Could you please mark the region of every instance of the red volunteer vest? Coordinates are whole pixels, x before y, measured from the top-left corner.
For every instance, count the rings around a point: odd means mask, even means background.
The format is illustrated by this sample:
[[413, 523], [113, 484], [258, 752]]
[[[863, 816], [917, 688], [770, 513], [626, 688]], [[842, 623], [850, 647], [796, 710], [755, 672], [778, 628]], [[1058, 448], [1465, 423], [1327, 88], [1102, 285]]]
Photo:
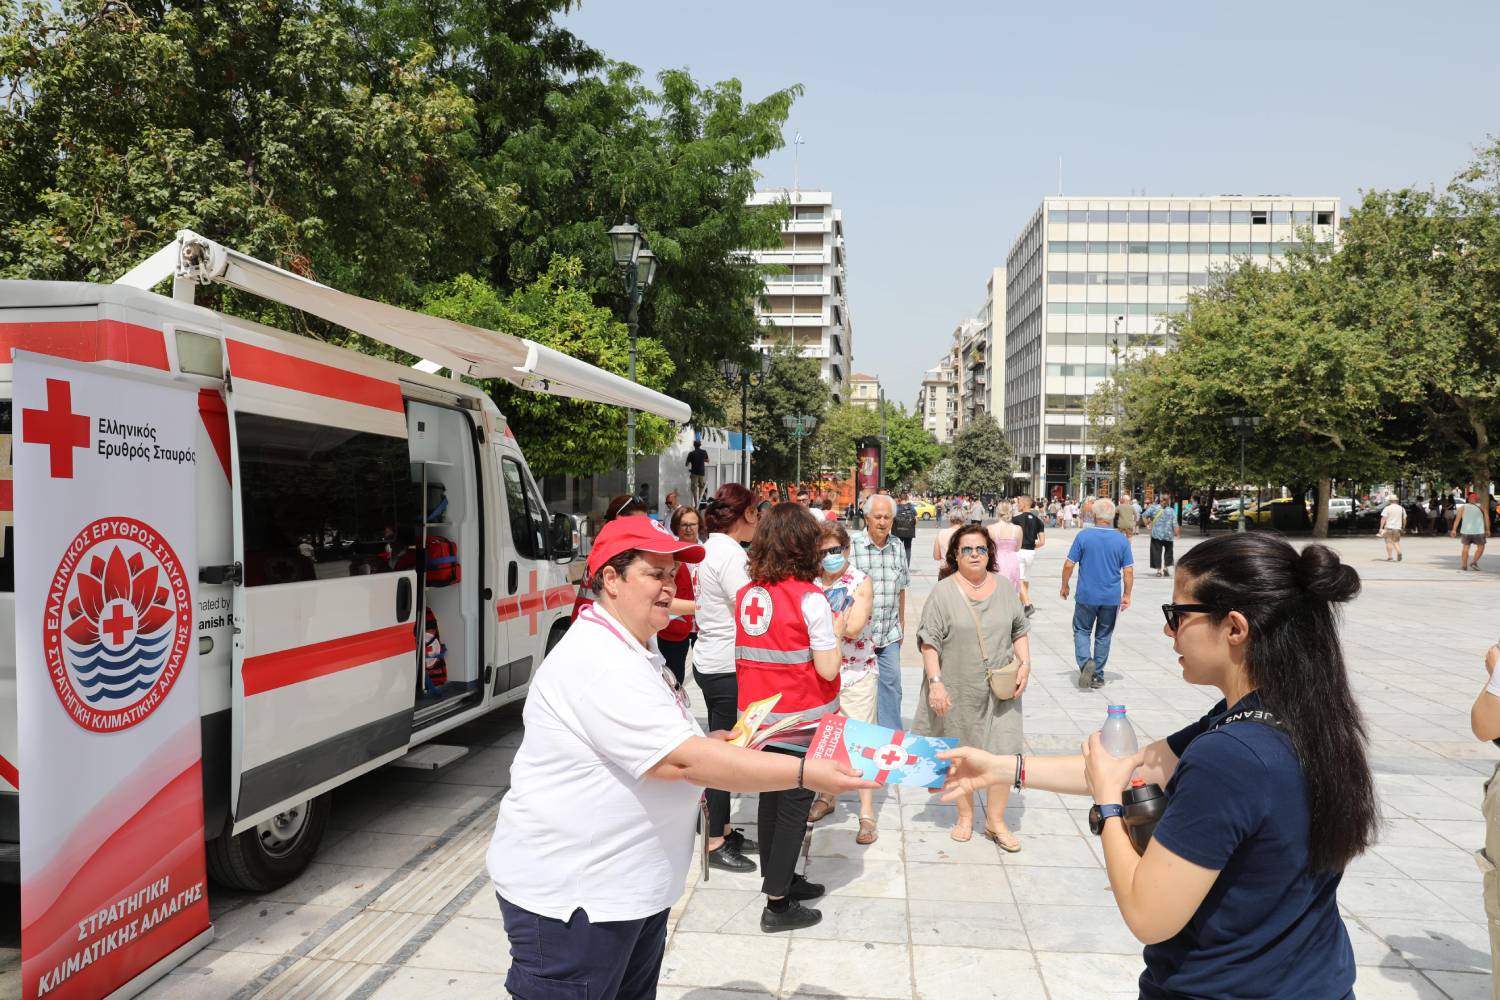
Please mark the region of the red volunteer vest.
[[809, 632], [801, 611], [801, 601], [808, 593], [823, 595], [815, 584], [790, 578], [771, 585], [752, 581], [736, 593], [736, 658], [739, 711], [743, 711], [751, 703], [778, 693], [782, 696], [764, 723], [769, 724], [789, 714], [805, 713], [813, 717], [837, 710], [840, 679], [823, 680], [814, 669]]

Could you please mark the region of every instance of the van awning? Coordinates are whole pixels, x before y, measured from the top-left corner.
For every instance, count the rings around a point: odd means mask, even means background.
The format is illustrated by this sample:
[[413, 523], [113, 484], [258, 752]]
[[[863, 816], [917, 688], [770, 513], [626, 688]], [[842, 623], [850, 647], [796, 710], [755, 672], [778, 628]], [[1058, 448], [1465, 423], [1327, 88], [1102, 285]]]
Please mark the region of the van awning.
[[692, 417], [688, 404], [530, 340], [408, 310], [345, 293], [222, 246], [185, 229], [176, 240], [116, 282], [148, 290], [171, 276], [176, 288], [212, 282], [232, 287], [303, 311], [425, 360], [424, 371], [448, 368], [458, 374], [478, 378], [499, 378], [531, 391], [632, 408], [684, 424]]

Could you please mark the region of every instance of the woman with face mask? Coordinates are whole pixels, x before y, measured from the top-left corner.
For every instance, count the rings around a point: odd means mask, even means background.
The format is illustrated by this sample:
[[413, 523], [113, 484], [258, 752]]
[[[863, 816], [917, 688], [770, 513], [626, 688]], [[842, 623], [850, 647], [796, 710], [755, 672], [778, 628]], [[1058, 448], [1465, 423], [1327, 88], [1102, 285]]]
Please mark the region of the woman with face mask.
[[[818, 575], [814, 581], [828, 598], [833, 612], [844, 614], [840, 636], [841, 656], [839, 710], [845, 717], [872, 724], [876, 723], [878, 684], [877, 658], [871, 636], [871, 614], [873, 607], [873, 584], [868, 575], [852, 565], [849, 559], [851, 540], [845, 528], [835, 521], [821, 524], [818, 547], [820, 559]], [[879, 835], [872, 790], [861, 790], [859, 794], [859, 827], [855, 840], [860, 845], [873, 844]], [[822, 796], [813, 804], [809, 817], [810, 822], [818, 822], [834, 810], [833, 796]]]

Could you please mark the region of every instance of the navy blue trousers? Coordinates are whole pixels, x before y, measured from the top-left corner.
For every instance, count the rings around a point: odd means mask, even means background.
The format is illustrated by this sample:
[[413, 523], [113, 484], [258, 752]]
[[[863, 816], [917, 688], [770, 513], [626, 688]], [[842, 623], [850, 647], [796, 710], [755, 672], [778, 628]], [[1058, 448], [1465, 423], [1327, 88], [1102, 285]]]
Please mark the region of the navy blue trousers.
[[639, 920], [591, 922], [583, 909], [576, 910], [567, 921], [541, 916], [512, 904], [497, 894], [504, 925], [510, 943], [512, 960], [505, 987], [515, 1000], [650, 1000], [656, 996], [665, 944], [668, 909]]

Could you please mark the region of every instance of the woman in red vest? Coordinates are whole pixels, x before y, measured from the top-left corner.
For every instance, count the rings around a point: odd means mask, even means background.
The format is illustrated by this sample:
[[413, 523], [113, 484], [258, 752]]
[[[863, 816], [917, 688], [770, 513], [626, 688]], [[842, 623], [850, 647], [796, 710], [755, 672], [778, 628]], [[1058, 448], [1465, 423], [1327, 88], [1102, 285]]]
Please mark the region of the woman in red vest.
[[[811, 720], [838, 709], [841, 658], [837, 635], [842, 622], [835, 619], [825, 595], [813, 581], [818, 573], [820, 525], [797, 504], [782, 504], [763, 516], [752, 543], [749, 567], [750, 582], [739, 589], [736, 601], [736, 671], [740, 712], [751, 703], [779, 693], [780, 699], [762, 725], [768, 725], [795, 713]], [[824, 887], [794, 873], [815, 793], [806, 789], [761, 793], [758, 812], [758, 830], [766, 907], [761, 916], [761, 930], [769, 932], [808, 927], [820, 922], [822, 913], [801, 904], [824, 894]], [[764, 747], [767, 752], [805, 755], [806, 744], [771, 742]]]

